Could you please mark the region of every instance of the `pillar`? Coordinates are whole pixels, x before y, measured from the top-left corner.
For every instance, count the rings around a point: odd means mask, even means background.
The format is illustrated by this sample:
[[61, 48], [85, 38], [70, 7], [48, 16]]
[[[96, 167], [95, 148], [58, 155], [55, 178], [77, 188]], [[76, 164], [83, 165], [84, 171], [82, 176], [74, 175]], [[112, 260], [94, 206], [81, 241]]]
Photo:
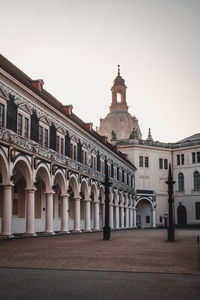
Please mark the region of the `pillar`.
[[112, 230], [113, 228], [113, 203], [109, 203], [109, 226]]
[[85, 227], [84, 231], [86, 232], [90, 232], [91, 231], [90, 212], [90, 204], [91, 200], [90, 199], [86, 199], [84, 200], [85, 202]]
[[3, 207], [2, 224], [2, 235], [4, 236], [13, 237], [12, 233], [11, 232], [11, 227], [12, 209], [12, 186], [10, 185], [4, 185], [3, 194]]
[[129, 209], [130, 208], [126, 207], [126, 228], [129, 228]]
[[125, 207], [121, 206], [121, 229], [124, 228], [124, 208]]
[[46, 224], [45, 233], [48, 234], [54, 234], [53, 229], [53, 197], [54, 193], [52, 192], [46, 194]]
[[94, 206], [95, 204], [94, 209], [94, 229], [95, 231], [99, 231], [99, 201], [95, 200], [97, 201], [94, 201]]
[[133, 208], [133, 227], [136, 228], [137, 228], [136, 217], [136, 208]]
[[35, 214], [35, 189], [33, 188], [31, 189], [26, 189], [27, 201], [26, 200], [27, 205], [26, 212], [26, 231], [25, 235], [37, 236], [36, 235], [34, 228]]
[[117, 203], [115, 211], [116, 215], [115, 217], [116, 221], [116, 229], [119, 229], [119, 207]]
[[134, 208], [130, 207], [130, 228], [133, 228], [133, 209]]
[[155, 212], [155, 208], [153, 208], [152, 211], [152, 221], [153, 225], [152, 223], [154, 229], [155, 227], [156, 229], [156, 225]]
[[78, 197], [79, 198], [74, 198], [75, 204], [75, 213], [74, 228], [74, 232], [81, 232], [80, 227], [80, 198]]
[[65, 195], [61, 195], [61, 233], [69, 233], [69, 195], [67, 194]]

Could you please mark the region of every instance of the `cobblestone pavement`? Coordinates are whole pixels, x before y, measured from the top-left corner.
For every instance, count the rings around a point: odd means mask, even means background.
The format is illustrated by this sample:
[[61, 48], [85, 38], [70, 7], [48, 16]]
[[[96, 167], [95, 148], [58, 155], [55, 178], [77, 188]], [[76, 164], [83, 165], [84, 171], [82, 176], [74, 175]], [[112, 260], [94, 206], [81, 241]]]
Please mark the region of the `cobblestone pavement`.
[[45, 237], [26, 239], [0, 240], [0, 267], [29, 268], [55, 269], [76, 270], [94, 270], [117, 271], [148, 272], [181, 273], [196, 274], [200, 274], [197, 265], [197, 235], [200, 235], [200, 230], [176, 230], [175, 234], [176, 242], [167, 242], [167, 234], [166, 230], [152, 229], [145, 230], [141, 229], [139, 230], [115, 231], [111, 233], [112, 241], [103, 241], [102, 236], [102, 232], [87, 234], [74, 234], [62, 236]]

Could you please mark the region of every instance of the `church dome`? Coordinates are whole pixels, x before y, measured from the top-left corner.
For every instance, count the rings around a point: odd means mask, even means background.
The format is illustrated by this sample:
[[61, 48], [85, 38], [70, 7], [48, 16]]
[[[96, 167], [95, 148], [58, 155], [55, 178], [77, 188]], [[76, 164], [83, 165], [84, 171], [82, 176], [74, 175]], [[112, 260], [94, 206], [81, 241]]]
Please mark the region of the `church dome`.
[[141, 138], [141, 132], [138, 124], [138, 120], [129, 113], [129, 112], [121, 110], [117, 110], [109, 113], [105, 118], [100, 120], [99, 134], [108, 136], [108, 141], [110, 141], [114, 139], [119, 140], [127, 139], [131, 138], [131, 135], [133, 131], [137, 134], [136, 135], [135, 137], [140, 138]]
[[[120, 67], [118, 64], [118, 74], [115, 80], [111, 89], [112, 93], [112, 102], [110, 108], [110, 112], [104, 119], [100, 119], [100, 126], [98, 131], [100, 135], [104, 135], [108, 137], [108, 141], [115, 140], [132, 139], [134, 138], [141, 139], [141, 133], [140, 128], [138, 124], [138, 120], [134, 117], [128, 112], [128, 106], [126, 100], [126, 89], [125, 80], [121, 77], [120, 72]], [[121, 101], [117, 101], [119, 97]]]

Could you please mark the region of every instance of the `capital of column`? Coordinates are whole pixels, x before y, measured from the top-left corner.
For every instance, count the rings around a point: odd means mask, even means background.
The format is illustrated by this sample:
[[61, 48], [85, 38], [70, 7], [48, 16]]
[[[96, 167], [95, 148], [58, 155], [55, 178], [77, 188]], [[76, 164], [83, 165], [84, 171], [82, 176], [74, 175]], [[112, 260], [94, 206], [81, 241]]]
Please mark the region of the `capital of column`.
[[60, 197], [64, 198], [65, 197], [69, 198], [70, 196], [70, 194], [68, 193], [66, 194], [61, 194]]
[[4, 184], [6, 185], [2, 184], [0, 185], [3, 186], [4, 189], [13, 189], [11, 188], [15, 185], [13, 184]]
[[87, 198], [83, 200], [86, 202], [91, 202], [91, 199]]

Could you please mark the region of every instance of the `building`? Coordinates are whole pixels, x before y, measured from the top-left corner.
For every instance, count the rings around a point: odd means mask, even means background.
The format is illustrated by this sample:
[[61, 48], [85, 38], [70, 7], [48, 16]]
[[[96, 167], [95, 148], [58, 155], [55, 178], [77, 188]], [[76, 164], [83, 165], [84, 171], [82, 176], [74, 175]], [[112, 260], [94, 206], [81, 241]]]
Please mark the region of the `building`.
[[123, 228], [131, 228], [135, 226], [136, 218], [134, 209], [135, 191], [135, 166], [126, 159], [126, 155], [118, 151], [92, 128], [92, 123], [85, 123], [74, 114], [72, 105], [65, 106], [46, 91], [43, 87], [43, 80], [33, 80], [15, 66], [0, 54], [0, 231], [1, 235], [11, 237], [16, 233], [23, 233], [27, 235], [36, 235], [37, 233], [52, 234], [56, 232], [67, 233], [71, 231], [82, 231], [101, 230], [104, 224], [104, 209], [105, 205], [104, 184], [105, 161], [108, 165], [111, 185], [109, 199], [110, 227], [118, 229]]
[[126, 87], [124, 79], [120, 76], [120, 70], [118, 65], [118, 73], [111, 89], [112, 93], [112, 102], [110, 108], [110, 112], [104, 119], [100, 119], [100, 125], [98, 131], [101, 135], [106, 136], [110, 142], [122, 152], [126, 154], [128, 159], [135, 165], [137, 169], [135, 177], [136, 195], [134, 206], [137, 216], [137, 227], [153, 227], [166, 226], [168, 217], [168, 194], [166, 181], [168, 176], [168, 169], [169, 163], [171, 163], [174, 180], [176, 181], [174, 188], [175, 223], [182, 226], [189, 225], [200, 225], [200, 134], [196, 134], [176, 143], [164, 143], [153, 140], [150, 129], [148, 134], [147, 139], [142, 139], [141, 131], [136, 117], [129, 114], [126, 98]]

